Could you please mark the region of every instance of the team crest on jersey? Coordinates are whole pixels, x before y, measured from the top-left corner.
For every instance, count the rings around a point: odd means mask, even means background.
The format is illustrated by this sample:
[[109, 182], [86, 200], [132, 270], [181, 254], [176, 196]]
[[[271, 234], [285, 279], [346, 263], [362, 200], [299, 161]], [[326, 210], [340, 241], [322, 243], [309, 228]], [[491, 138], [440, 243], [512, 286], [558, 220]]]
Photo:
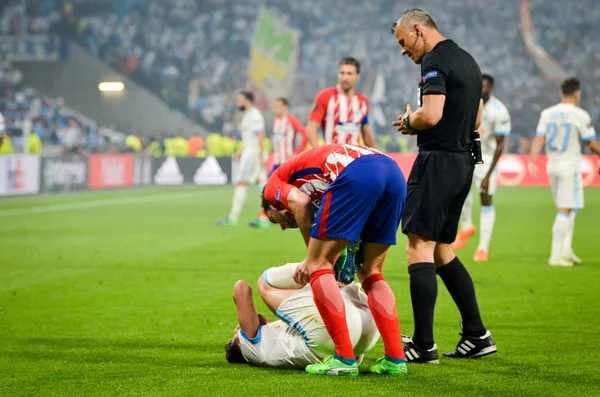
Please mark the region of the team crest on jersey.
[[434, 71], [436, 70], [426, 73], [422, 78], [422, 82], [424, 83], [430, 79], [433, 78], [438, 77], [438, 71]]

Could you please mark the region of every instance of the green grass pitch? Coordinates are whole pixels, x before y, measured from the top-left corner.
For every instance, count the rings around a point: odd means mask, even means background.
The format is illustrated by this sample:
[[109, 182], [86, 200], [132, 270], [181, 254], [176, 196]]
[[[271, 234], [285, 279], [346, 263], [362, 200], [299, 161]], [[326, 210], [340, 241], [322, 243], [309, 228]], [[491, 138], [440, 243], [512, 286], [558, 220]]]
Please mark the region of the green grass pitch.
[[[230, 291], [238, 278], [254, 283], [265, 268], [303, 259], [303, 248], [298, 232], [282, 232], [277, 228], [253, 231], [244, 224], [259, 212], [258, 190], [251, 189], [239, 227], [218, 229], [213, 222], [229, 213], [232, 187], [154, 188], [0, 200], [0, 396], [261, 396], [352, 396], [400, 395], [413, 396], [600, 396], [598, 337], [600, 333], [600, 189], [586, 189], [587, 208], [578, 214], [574, 249], [586, 262], [574, 268], [551, 268], [547, 264], [554, 211], [549, 189], [527, 188], [501, 188], [496, 196], [497, 220], [488, 264], [472, 263], [477, 237], [459, 254], [473, 275], [485, 324], [494, 334], [500, 353], [480, 360], [458, 361], [443, 359], [438, 366], [410, 365], [408, 378], [373, 377], [364, 371], [384, 352], [380, 342], [361, 366], [363, 373], [356, 379], [310, 377], [301, 371], [285, 371], [226, 364], [223, 349], [236, 324]], [[387, 261], [385, 273], [395, 293], [403, 333], [411, 334], [413, 327], [403, 235]], [[458, 341], [459, 314], [441, 281], [434, 329], [441, 352], [450, 351]], [[259, 311], [267, 311], [254, 292]]]

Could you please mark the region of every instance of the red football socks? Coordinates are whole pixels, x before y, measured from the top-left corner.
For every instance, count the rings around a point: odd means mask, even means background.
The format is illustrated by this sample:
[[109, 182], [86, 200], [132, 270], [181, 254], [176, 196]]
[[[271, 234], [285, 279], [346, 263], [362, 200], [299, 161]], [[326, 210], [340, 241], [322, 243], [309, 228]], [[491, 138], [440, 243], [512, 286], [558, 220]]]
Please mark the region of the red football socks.
[[344, 300], [337, 284], [334, 271], [331, 269], [322, 269], [312, 273], [310, 277], [310, 283], [313, 294], [314, 301], [328, 331], [335, 345], [336, 356], [344, 361], [349, 361], [354, 362], [355, 357], [347, 326]]
[[396, 308], [396, 303], [394, 294], [382, 274], [374, 274], [368, 278], [361, 284], [368, 297], [368, 304], [378, 329], [384, 342], [385, 354], [386, 358], [394, 361], [399, 360], [405, 360], [405, 355], [401, 341], [400, 328]]

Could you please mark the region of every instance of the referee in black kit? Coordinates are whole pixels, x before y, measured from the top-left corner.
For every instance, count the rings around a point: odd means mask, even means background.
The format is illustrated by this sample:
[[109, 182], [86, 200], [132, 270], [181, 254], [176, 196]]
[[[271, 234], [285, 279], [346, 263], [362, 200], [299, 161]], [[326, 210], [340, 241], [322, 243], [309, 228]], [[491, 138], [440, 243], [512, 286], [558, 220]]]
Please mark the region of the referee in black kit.
[[434, 342], [433, 327], [434, 310], [438, 292], [436, 273], [440, 276], [461, 313], [463, 334], [455, 350], [444, 355], [453, 358], [473, 358], [495, 353], [497, 349], [491, 335], [482, 322], [472, 280], [467, 270], [453, 252], [450, 245], [455, 239], [462, 207], [470, 189], [477, 156], [481, 157], [480, 146], [475, 132], [482, 119], [482, 76], [478, 65], [471, 55], [443, 36], [429, 14], [419, 9], [411, 9], [403, 14], [392, 28], [404, 55], [409, 56], [414, 63], [421, 65], [421, 80], [419, 86], [419, 109], [414, 112], [408, 104], [405, 112], [393, 124], [402, 134], [417, 135], [419, 153], [408, 180], [407, 196], [402, 220], [403, 232], [408, 235], [407, 256], [409, 265], [410, 287], [415, 327], [413, 338], [403, 337], [407, 361], [418, 363], [439, 363], [437, 346]]

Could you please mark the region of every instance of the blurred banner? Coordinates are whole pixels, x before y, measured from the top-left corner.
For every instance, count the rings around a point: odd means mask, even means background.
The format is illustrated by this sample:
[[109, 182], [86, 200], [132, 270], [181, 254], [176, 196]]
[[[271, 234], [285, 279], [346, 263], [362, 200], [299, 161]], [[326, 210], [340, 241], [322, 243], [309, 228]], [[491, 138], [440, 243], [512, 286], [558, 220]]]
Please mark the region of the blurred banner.
[[290, 95], [295, 74], [299, 49], [299, 33], [285, 24], [277, 15], [265, 8], [261, 8], [255, 26], [254, 34], [251, 43], [250, 60], [248, 72], [252, 90], [256, 98], [256, 105], [260, 110], [265, 111], [270, 108], [270, 103], [278, 97], [286, 97]]
[[[529, 159], [529, 155], [524, 155], [504, 154], [500, 159], [497, 168], [499, 173], [498, 180], [499, 186], [549, 186], [549, 178], [546, 169], [547, 157], [542, 155], [536, 159], [536, 164], [539, 170], [539, 174], [536, 179], [528, 172], [527, 165]], [[600, 186], [600, 176], [597, 171], [595, 156], [586, 155], [582, 157], [580, 169], [582, 176], [584, 186]], [[407, 154], [395, 153], [388, 153], [399, 165], [407, 179], [417, 155], [416, 153]]]
[[46, 157], [42, 159], [42, 192], [47, 193], [58, 192], [62, 192], [74, 190], [87, 190], [88, 178], [87, 168], [88, 160], [87, 156], [75, 155], [69, 155], [58, 157]]
[[32, 155], [6, 155], [0, 157], [0, 196], [22, 195], [37, 194], [40, 190], [40, 157]]
[[0, 36], [0, 58], [15, 61], [57, 61], [67, 59], [68, 55], [68, 40], [52, 35], [32, 35], [30, 36]]
[[152, 158], [152, 181], [157, 185], [179, 185], [192, 183], [198, 185], [224, 185], [232, 182], [232, 159], [228, 157], [215, 158], [214, 156], [209, 156], [205, 158], [185, 157], [176, 157], [170, 156], [165, 158]]
[[135, 154], [94, 154], [89, 157], [89, 162], [88, 185], [90, 189], [114, 188], [123, 187], [128, 187], [133, 185], [133, 180], [135, 161]]

